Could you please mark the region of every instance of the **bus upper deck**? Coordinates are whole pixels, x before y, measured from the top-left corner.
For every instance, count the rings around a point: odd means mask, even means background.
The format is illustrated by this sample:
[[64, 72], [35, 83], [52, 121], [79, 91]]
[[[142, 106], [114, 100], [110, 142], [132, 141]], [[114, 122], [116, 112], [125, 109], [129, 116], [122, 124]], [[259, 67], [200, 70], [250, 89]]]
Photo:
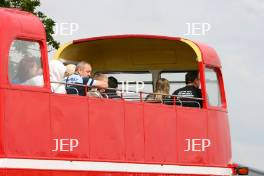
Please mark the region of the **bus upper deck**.
[[[141, 35], [121, 35], [119, 36], [112, 36], [100, 37], [77, 40], [66, 44], [60, 48], [56, 54], [55, 58], [63, 60], [66, 63], [75, 63], [82, 60], [89, 62], [93, 67], [94, 72], [99, 72], [108, 74], [110, 76], [115, 76], [119, 82], [119, 88], [125, 88], [124, 84], [127, 83], [136, 84], [136, 81], [143, 82], [145, 89], [141, 90], [143, 92], [153, 92], [155, 88], [157, 80], [161, 78], [165, 78], [169, 80], [171, 88], [170, 90], [170, 94], [177, 89], [185, 85], [184, 75], [189, 71], [199, 70], [199, 74], [201, 82], [202, 95], [202, 99], [206, 99], [209, 101], [204, 101], [203, 107], [210, 107], [209, 100], [211, 105], [222, 109], [226, 109], [226, 102], [222, 77], [221, 72], [221, 65], [217, 54], [211, 47], [185, 39], [161, 36]], [[134, 91], [136, 90], [135, 85], [130, 88]], [[140, 97], [138, 93], [137, 98]]]

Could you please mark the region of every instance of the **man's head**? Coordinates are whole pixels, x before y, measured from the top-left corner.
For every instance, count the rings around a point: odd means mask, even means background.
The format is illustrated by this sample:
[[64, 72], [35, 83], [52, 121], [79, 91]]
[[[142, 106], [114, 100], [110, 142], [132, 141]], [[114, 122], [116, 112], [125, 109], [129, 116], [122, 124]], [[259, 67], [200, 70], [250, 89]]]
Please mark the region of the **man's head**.
[[195, 87], [199, 88], [200, 84], [198, 73], [197, 71], [190, 71], [192, 72], [188, 72], [185, 76], [185, 82], [187, 85], [190, 84], [194, 85]]
[[112, 76], [111, 76], [109, 77], [108, 78], [108, 87], [111, 88], [117, 88], [118, 87], [118, 83], [117, 79]]
[[91, 76], [92, 70], [92, 68], [90, 64], [84, 61], [81, 61], [81, 62], [77, 64], [76, 69], [76, 71], [80, 76], [85, 77]]

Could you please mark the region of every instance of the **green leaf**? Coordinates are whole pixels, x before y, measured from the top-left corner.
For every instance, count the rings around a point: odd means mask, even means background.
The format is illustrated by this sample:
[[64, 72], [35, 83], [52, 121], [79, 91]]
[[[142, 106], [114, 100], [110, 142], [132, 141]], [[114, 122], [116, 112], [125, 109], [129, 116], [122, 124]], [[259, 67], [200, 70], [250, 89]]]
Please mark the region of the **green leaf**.
[[58, 49], [58, 48], [60, 44], [53, 38], [52, 34], [54, 34], [55, 21], [48, 17], [42, 12], [35, 9], [41, 5], [40, 0], [0, 0], [0, 7], [5, 7], [18, 8], [28, 12], [30, 12], [34, 14], [39, 17], [39, 18], [42, 22], [45, 28], [46, 32], [47, 44], [52, 47], [56, 49]]

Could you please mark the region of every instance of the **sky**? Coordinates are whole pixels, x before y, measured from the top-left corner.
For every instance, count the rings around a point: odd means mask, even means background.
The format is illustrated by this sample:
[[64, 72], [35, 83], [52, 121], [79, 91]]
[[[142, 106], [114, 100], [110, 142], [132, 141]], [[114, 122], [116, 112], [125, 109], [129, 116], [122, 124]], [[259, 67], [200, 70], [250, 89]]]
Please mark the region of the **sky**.
[[[176, 0], [66, 0], [41, 0], [41, 10], [56, 21], [58, 27], [61, 31], [56, 34], [55, 38], [62, 43], [80, 38], [92, 37], [105, 35], [128, 34], [150, 34], [172, 36], [179, 36], [201, 42], [213, 47], [217, 52], [221, 59], [227, 96], [232, 143], [233, 161], [245, 165], [264, 171], [264, 117], [263, 113], [264, 97], [263, 93], [264, 89], [264, 60], [263, 56], [264, 46], [264, 0], [186, 0], [182, 1]], [[187, 35], [188, 31], [188, 26], [190, 23], [198, 25], [204, 24], [209, 30], [203, 33], [197, 31], [191, 35]]]

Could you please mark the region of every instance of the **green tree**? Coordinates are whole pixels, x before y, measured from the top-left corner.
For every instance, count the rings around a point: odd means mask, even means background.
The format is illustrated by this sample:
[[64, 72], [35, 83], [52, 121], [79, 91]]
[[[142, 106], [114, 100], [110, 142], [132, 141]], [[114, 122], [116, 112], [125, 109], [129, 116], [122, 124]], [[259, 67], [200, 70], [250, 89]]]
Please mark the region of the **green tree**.
[[53, 37], [54, 32], [53, 27], [55, 26], [55, 22], [50, 18], [45, 15], [45, 14], [38, 10], [36, 8], [40, 6], [40, 0], [0, 0], [0, 7], [5, 7], [18, 8], [28, 12], [30, 12], [38, 16], [44, 25], [46, 32], [47, 41], [48, 45], [56, 49], [58, 49], [59, 45], [59, 41], [58, 43]]

